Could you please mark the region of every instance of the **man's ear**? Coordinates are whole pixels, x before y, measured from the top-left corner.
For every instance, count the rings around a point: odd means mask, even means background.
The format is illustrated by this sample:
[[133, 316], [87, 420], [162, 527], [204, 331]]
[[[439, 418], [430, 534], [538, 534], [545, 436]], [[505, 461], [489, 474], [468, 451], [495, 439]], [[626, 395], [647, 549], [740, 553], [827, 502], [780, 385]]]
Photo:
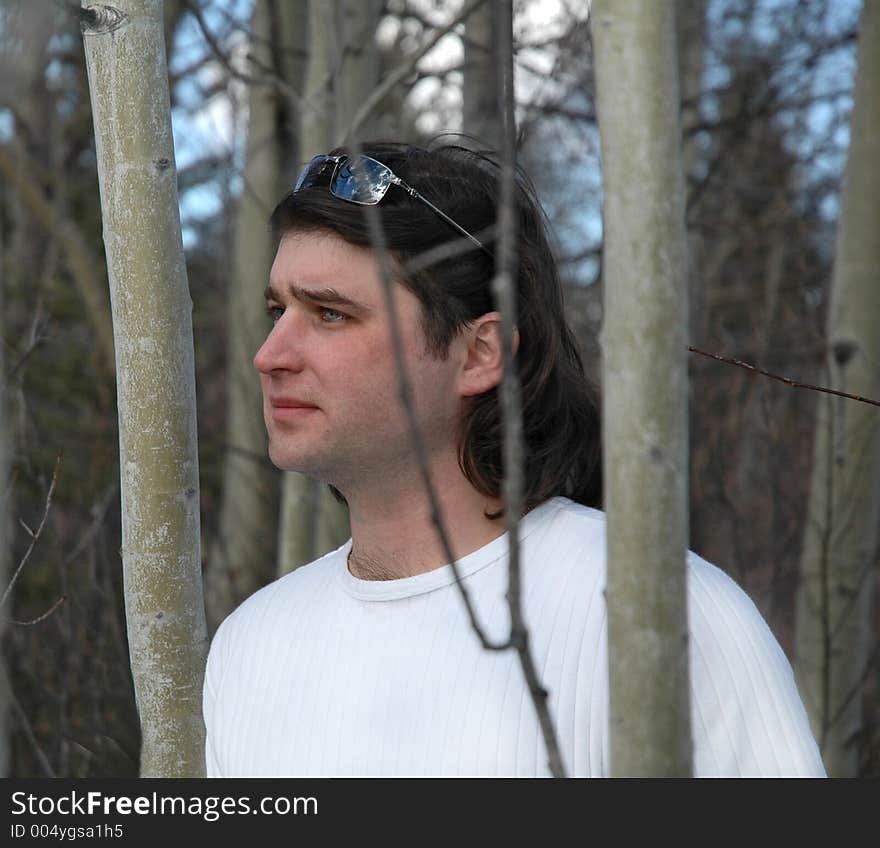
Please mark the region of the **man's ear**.
[[[467, 344], [466, 359], [459, 378], [461, 397], [468, 397], [483, 394], [498, 385], [502, 378], [502, 348], [501, 317], [499, 312], [489, 312], [475, 319], [463, 333]], [[518, 331], [515, 327], [513, 340], [514, 354], [518, 348], [519, 340]]]

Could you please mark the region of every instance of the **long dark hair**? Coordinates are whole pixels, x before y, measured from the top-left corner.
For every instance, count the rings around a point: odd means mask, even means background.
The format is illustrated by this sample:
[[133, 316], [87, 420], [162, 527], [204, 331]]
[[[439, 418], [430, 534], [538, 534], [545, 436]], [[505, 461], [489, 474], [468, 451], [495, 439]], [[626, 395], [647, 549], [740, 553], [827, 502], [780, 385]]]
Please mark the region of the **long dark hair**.
[[[566, 323], [562, 288], [550, 243], [545, 216], [530, 181], [520, 169], [516, 179], [518, 265], [516, 277], [519, 342], [516, 361], [522, 388], [526, 511], [558, 494], [589, 506], [601, 505], [600, 418], [597, 390], [586, 374], [574, 336]], [[440, 216], [393, 184], [378, 206], [387, 246], [395, 258], [402, 284], [417, 296], [422, 306], [422, 326], [429, 352], [444, 358], [451, 340], [467, 323], [494, 309], [491, 287], [494, 263], [491, 254], [469, 245]], [[359, 151], [383, 163], [489, 248], [493, 247], [499, 167], [493, 156], [451, 144], [427, 150], [402, 143], [364, 143]], [[292, 231], [333, 231], [354, 245], [371, 245], [364, 209], [331, 196], [326, 183], [287, 194], [272, 213], [271, 224], [276, 239]], [[502, 427], [497, 387], [471, 400], [461, 423], [458, 462], [474, 488], [487, 496], [499, 497], [502, 479]], [[436, 257], [430, 264], [424, 261], [426, 254]], [[349, 153], [341, 147], [332, 154]]]

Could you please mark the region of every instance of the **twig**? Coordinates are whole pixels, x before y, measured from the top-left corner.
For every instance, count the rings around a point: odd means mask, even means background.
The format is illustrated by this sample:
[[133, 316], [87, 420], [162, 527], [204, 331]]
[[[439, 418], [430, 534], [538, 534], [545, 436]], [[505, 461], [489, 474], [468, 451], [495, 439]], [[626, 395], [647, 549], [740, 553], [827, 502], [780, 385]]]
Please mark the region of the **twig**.
[[507, 597], [511, 622], [510, 642], [516, 649], [544, 739], [551, 775], [564, 778], [565, 773], [556, 733], [547, 705], [548, 692], [541, 683], [530, 648], [529, 635], [523, 616], [521, 597], [520, 549], [518, 528], [523, 509], [523, 446], [521, 389], [514, 359], [514, 334], [517, 321], [516, 298], [513, 280], [516, 264], [517, 221], [515, 211], [515, 180], [516, 132], [513, 83], [513, 43], [512, 6], [509, 0], [493, 0], [495, 17], [499, 36], [497, 42], [499, 59], [498, 92], [499, 114], [501, 118], [501, 163], [500, 186], [496, 217], [499, 235], [492, 289], [497, 309], [501, 312], [503, 370], [500, 391], [504, 454], [502, 487], [505, 523], [508, 537], [508, 584]]
[[241, 71], [233, 67], [228, 56], [224, 53], [223, 49], [211, 32], [197, 4], [189, 0], [182, 0], [184, 7], [193, 15], [200, 30], [211, 51], [227, 72], [234, 78], [251, 85], [270, 85], [289, 99], [300, 111], [305, 107], [319, 114], [323, 114], [323, 110], [299, 93], [285, 80], [273, 71], [257, 61], [252, 55], [247, 60], [265, 75], [261, 77], [256, 77]]
[[77, 558], [83, 549], [92, 542], [102, 526], [107, 512], [119, 489], [119, 480], [114, 480], [107, 488], [103, 497], [92, 508], [93, 521], [76, 544], [64, 558], [61, 564], [66, 567]]
[[49, 321], [43, 317], [42, 297], [38, 296], [28, 338], [28, 342], [24, 350], [19, 353], [17, 361], [11, 367], [7, 376], [7, 382], [11, 382], [32, 354], [44, 340], [48, 338], [45, 328]]
[[25, 712], [11, 690], [9, 692], [10, 702], [20, 722], [25, 735], [32, 747], [37, 760], [47, 777], [54, 778], [56, 775], [46, 754], [40, 746], [36, 738], [27, 716]]
[[[421, 272], [434, 265], [473, 249], [473, 244], [460, 238], [453, 240], [425, 250], [414, 256], [404, 264], [403, 271], [405, 275], [411, 275]], [[494, 239], [496, 235], [496, 227], [492, 225], [474, 233], [477, 240], [484, 244]]]
[[799, 382], [770, 372], [735, 358], [731, 358], [701, 350], [689, 345], [688, 350], [695, 353], [749, 370], [782, 382], [792, 387], [809, 389], [834, 395], [873, 405], [880, 406], [880, 401], [824, 387]]
[[837, 706], [837, 711], [828, 718], [828, 724], [830, 728], [841, 719], [846, 709], [855, 697], [860, 694], [868, 678], [880, 655], [880, 641], [877, 641], [864, 665], [862, 672], [858, 680], [849, 691]]
[[45, 612], [36, 618], [25, 621], [21, 621], [14, 619], [6, 619], [7, 622], [19, 626], [32, 626], [46, 619], [63, 603], [67, 600], [67, 595], [63, 595]]
[[44, 528], [50, 508], [53, 495], [59, 476], [63, 456], [63, 452], [59, 450], [53, 474], [46, 498], [44, 511], [40, 522], [35, 531], [28, 530], [31, 536], [31, 542], [18, 565], [0, 600], [0, 608], [6, 602], [37, 542]]
[[436, 45], [438, 41], [450, 32], [482, 4], [486, 0], [471, 0], [449, 24], [435, 31], [418, 50], [413, 53], [391, 72], [386, 77], [373, 91], [367, 98], [356, 114], [346, 131], [346, 137], [353, 137], [381, 100], [414, 69], [417, 63]]
[[[428, 454], [416, 418], [410, 381], [406, 364], [398, 314], [393, 296], [393, 284], [388, 249], [376, 206], [364, 205], [363, 209], [372, 245], [375, 251], [386, 307], [388, 311], [391, 339], [398, 372], [398, 396], [406, 414], [410, 438], [431, 508], [431, 519], [437, 532], [445, 556], [451, 567], [464, 602], [470, 623], [484, 649], [500, 651], [511, 647], [510, 640], [500, 643], [490, 642], [480, 626], [468, 592], [463, 582], [443, 518], [438, 496], [430, 472]], [[352, 142], [352, 153], [360, 155], [360, 146], [356, 139]]]

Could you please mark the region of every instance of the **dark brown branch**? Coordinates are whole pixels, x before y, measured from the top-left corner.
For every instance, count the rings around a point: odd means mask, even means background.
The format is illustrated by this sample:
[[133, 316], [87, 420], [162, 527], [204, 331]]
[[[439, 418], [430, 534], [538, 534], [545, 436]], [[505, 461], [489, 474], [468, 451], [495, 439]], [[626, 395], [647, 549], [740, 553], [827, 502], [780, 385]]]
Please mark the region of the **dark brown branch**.
[[[420, 471], [431, 508], [431, 517], [446, 558], [450, 565], [466, 608], [470, 624], [484, 649], [499, 651], [508, 649], [512, 645], [510, 640], [500, 643], [490, 642], [477, 621], [475, 610], [461, 576], [442, 514], [437, 492], [430, 474], [428, 455], [416, 418], [410, 381], [406, 364], [399, 318], [393, 296], [393, 281], [388, 250], [377, 209], [366, 204], [363, 208], [372, 246], [375, 251], [389, 322], [393, 350], [398, 371], [398, 395], [406, 415], [411, 443], [415, 452]], [[360, 146], [355, 138], [352, 144], [352, 152], [359, 156]]]
[[734, 358], [727, 357], [717, 354], [704, 351], [689, 345], [687, 350], [725, 363], [734, 365], [758, 373], [796, 388], [803, 388], [826, 393], [873, 405], [880, 406], [880, 401], [824, 387], [798, 382], [786, 377], [774, 374], [758, 367]]

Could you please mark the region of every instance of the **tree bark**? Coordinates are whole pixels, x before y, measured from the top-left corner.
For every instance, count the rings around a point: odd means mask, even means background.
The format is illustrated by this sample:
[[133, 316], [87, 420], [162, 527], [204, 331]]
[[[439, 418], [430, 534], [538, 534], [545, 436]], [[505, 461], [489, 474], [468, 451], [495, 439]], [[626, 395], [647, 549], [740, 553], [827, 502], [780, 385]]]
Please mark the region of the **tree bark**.
[[130, 658], [142, 733], [141, 776], [204, 776], [204, 731], [201, 713], [201, 697], [207, 638], [200, 571], [199, 493], [193, 344], [190, 301], [180, 230], [161, 0], [119, 0], [113, 5], [83, 9], [82, 23], [95, 131], [104, 238], [110, 286], [116, 356], [122, 502], [122, 564]]
[[[0, 226], [0, 343], [0, 408], [0, 586], [5, 590], [10, 576], [8, 563], [9, 551], [13, 548], [8, 517], [9, 467], [9, 444], [6, 408], [5, 332], [4, 311], [5, 265], [5, 252], [2, 223]], [[10, 740], [10, 724], [11, 690], [6, 668], [5, 658], [0, 655], [0, 777], [8, 777], [11, 759]], [[0, 642], [5, 634], [11, 604], [0, 617]]]
[[[339, 50], [334, 34], [337, 22], [344, 20], [349, 32], [365, 30], [363, 11], [358, 12], [359, 4], [371, 14], [379, 15], [374, 3], [356, 4], [334, 2], [309, 4], [309, 51], [305, 87], [305, 101], [313, 106], [303, 111], [300, 136], [302, 161], [306, 162], [316, 155], [327, 152], [334, 144], [333, 138], [341, 140], [347, 136], [349, 118], [358, 104], [357, 100], [347, 101], [347, 97], [363, 96], [363, 92], [372, 90], [375, 81], [346, 79], [349, 75], [373, 73], [364, 50], [346, 59], [347, 43]], [[347, 511], [316, 481], [296, 472], [288, 472], [283, 475], [282, 500], [277, 572], [282, 575], [340, 545], [348, 536]]]
[[380, 57], [375, 43], [376, 33], [383, 6], [382, 0], [338, 0], [340, 24], [339, 29], [343, 36], [342, 61], [339, 67], [336, 102], [336, 113], [334, 137], [338, 143], [350, 144], [354, 138], [366, 140], [374, 137], [380, 119], [375, 112], [353, 133], [349, 132], [350, 124], [357, 111], [378, 84], [380, 72]]
[[[250, 86], [245, 169], [235, 234], [235, 259], [228, 300], [227, 424], [223, 490], [218, 531], [205, 584], [209, 629], [213, 632], [226, 615], [243, 600], [275, 576], [280, 476], [267, 460], [267, 440], [259, 381], [253, 365], [253, 357], [269, 330], [261, 289], [267, 284], [275, 250], [267, 222], [280, 193], [295, 178], [286, 163], [297, 160], [298, 135], [286, 101], [272, 84]], [[304, 52], [306, 0], [295, 3], [260, 0], [253, 6], [251, 54], [261, 67], [269, 68], [297, 90], [302, 86], [302, 63], [294, 60]]]
[[487, 2], [475, 9], [465, 21], [464, 46], [463, 112], [462, 119], [464, 133], [475, 138], [479, 143], [495, 150], [499, 149], [501, 140], [501, 119], [498, 102], [498, 52], [493, 40], [493, 16], [494, 4]]
[[685, 235], [674, 12], [674, 1], [595, 0], [592, 19], [604, 188], [604, 247], [603, 412], [605, 496], [608, 527], [608, 619], [612, 773], [619, 776], [689, 776], [691, 769], [686, 606], [687, 492], [687, 424]]
[[[796, 607], [796, 674], [829, 775], [848, 778], [858, 774], [858, 733], [863, 730], [862, 692], [870, 661], [868, 657], [874, 587], [880, 530], [880, 418], [873, 407], [823, 395], [819, 400], [809, 507], [801, 563], [801, 580]], [[880, 1], [865, 0], [860, 27], [855, 92], [850, 131], [850, 146], [842, 195], [830, 308], [827, 321], [828, 352], [827, 367], [832, 388], [874, 398], [880, 396], [880, 335], [875, 328], [880, 311], [880, 103]]]

